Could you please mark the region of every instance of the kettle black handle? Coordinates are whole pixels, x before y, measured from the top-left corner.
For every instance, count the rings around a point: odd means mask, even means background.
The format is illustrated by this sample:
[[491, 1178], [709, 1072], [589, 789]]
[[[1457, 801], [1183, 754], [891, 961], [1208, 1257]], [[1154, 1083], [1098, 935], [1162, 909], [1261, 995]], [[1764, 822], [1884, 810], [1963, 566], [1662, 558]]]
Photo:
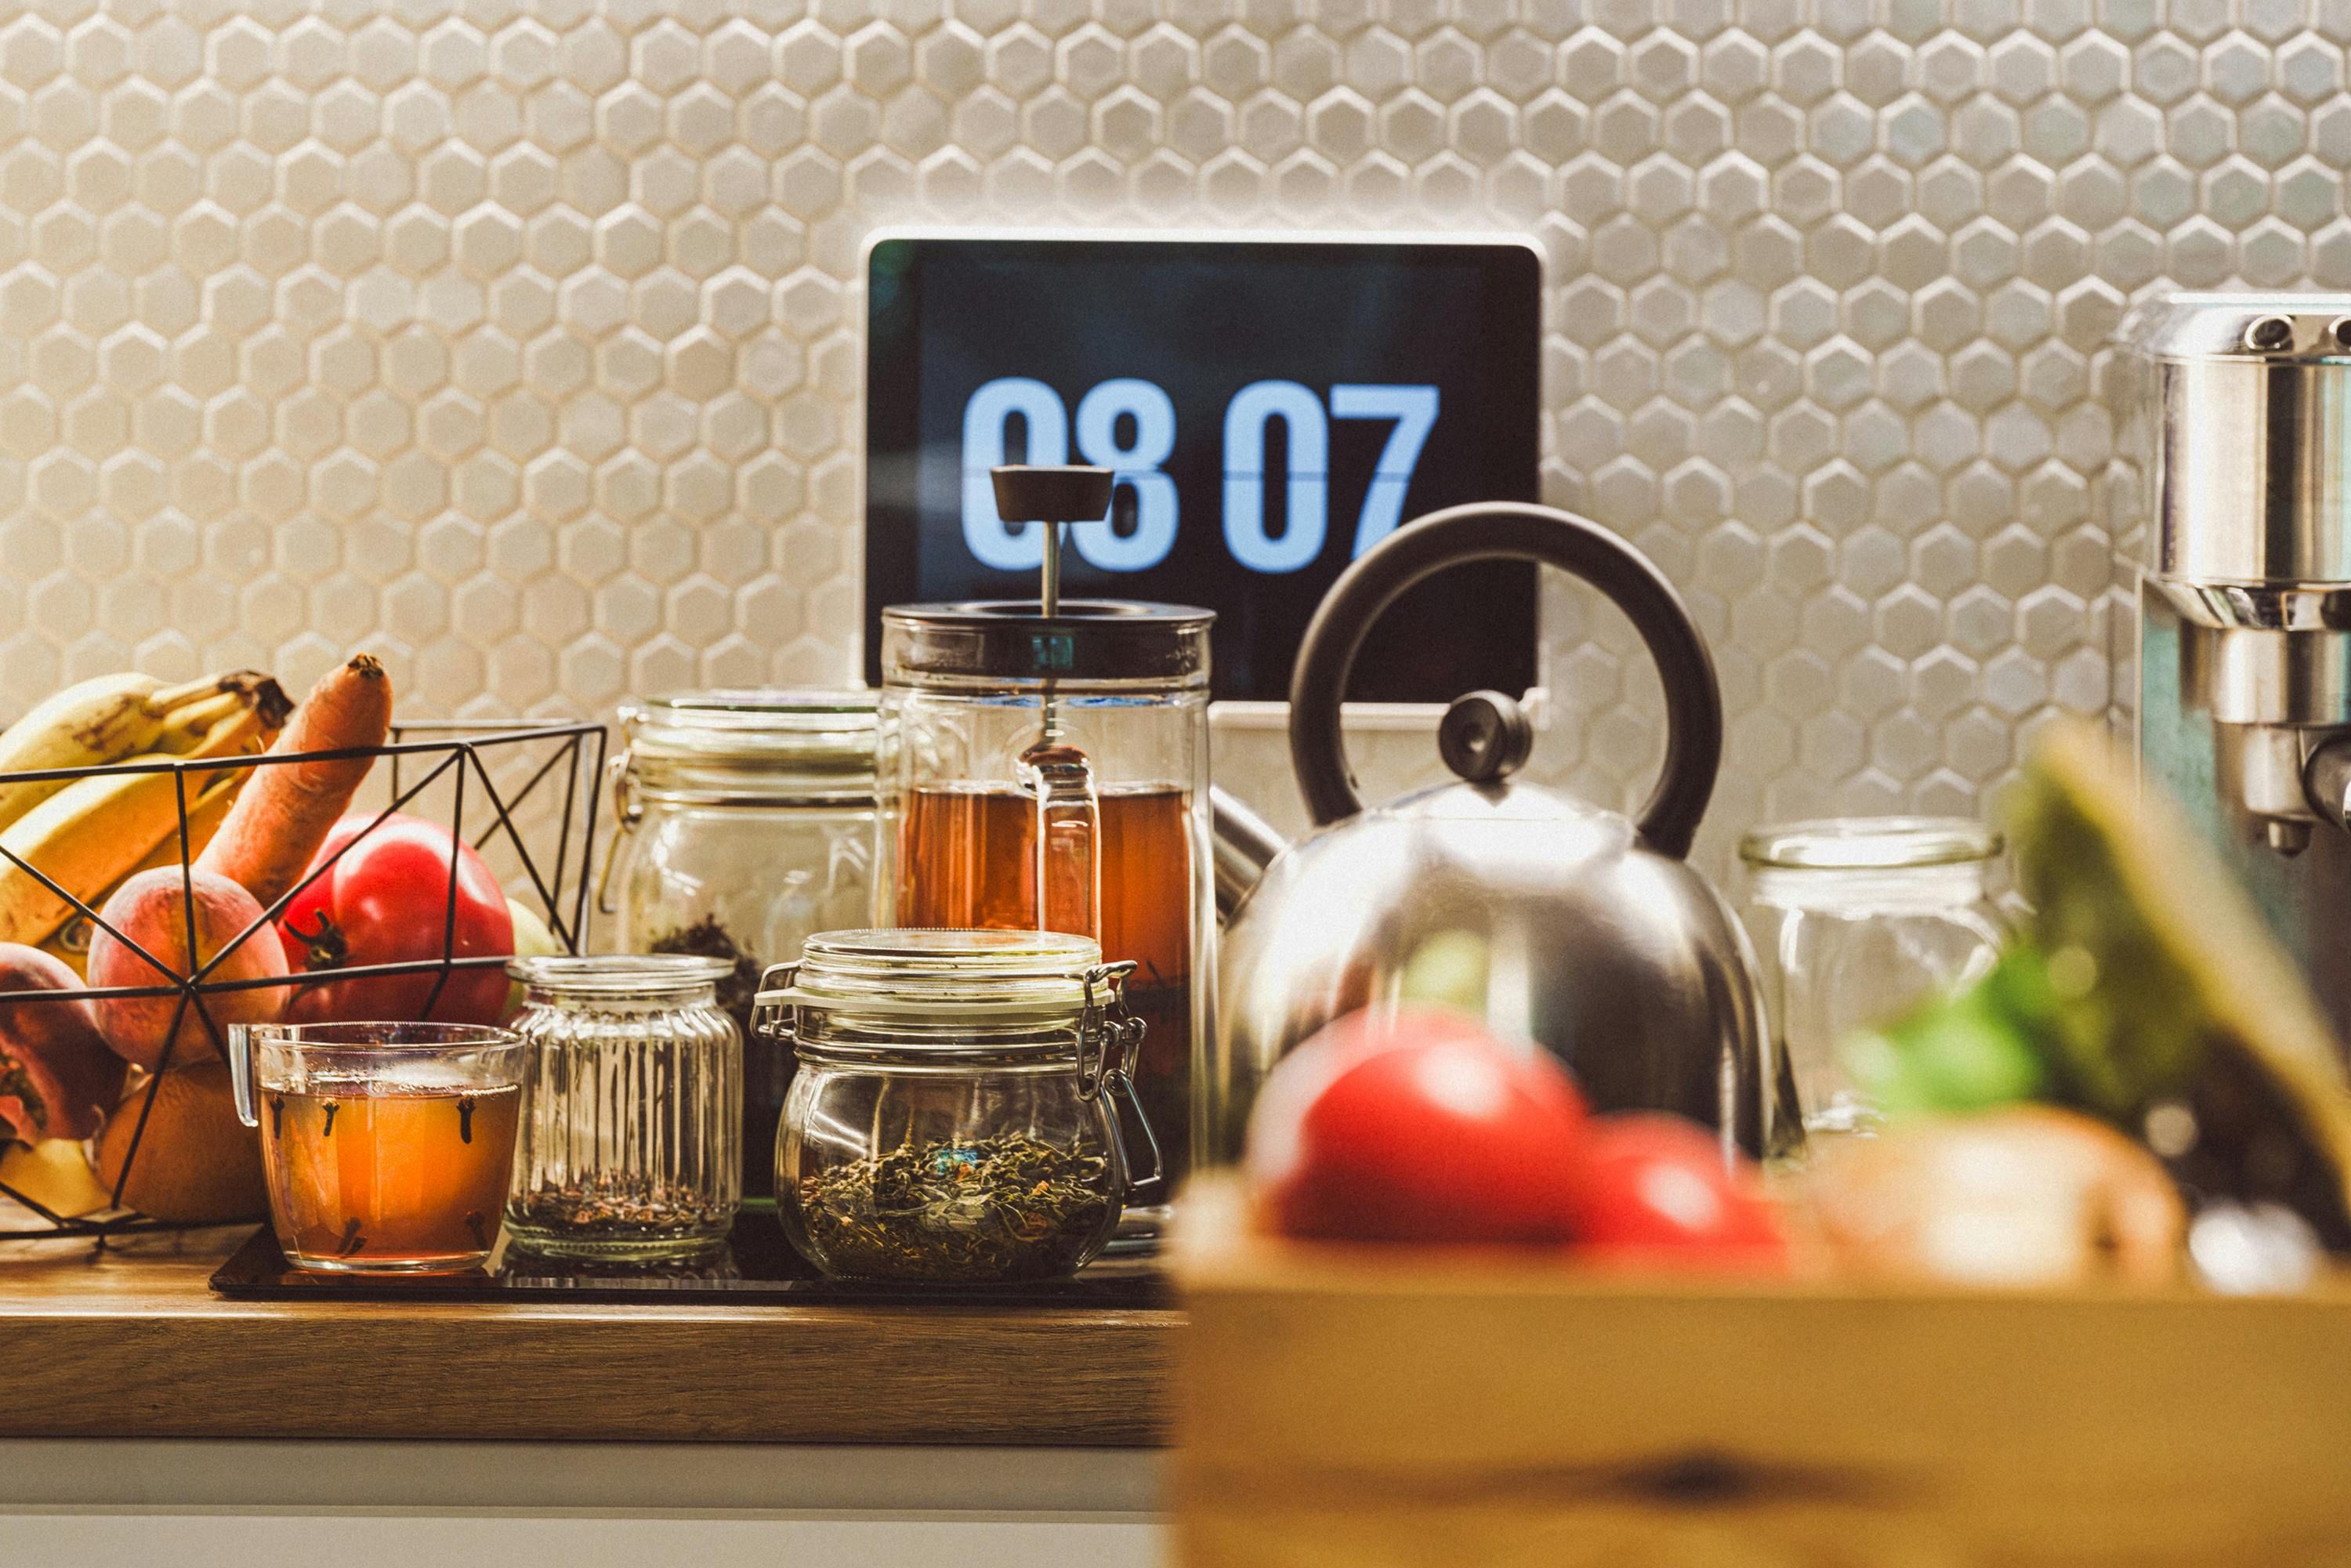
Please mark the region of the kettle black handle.
[[1662, 775], [1640, 814], [1639, 831], [1648, 846], [1679, 859], [1687, 855], [1713, 789], [1720, 760], [1723, 726], [1719, 689], [1708, 647], [1674, 587], [1645, 555], [1597, 524], [1557, 509], [1524, 503], [1475, 503], [1435, 512], [1401, 527], [1346, 569], [1322, 601], [1305, 633], [1291, 679], [1290, 734], [1293, 765], [1310, 812], [1318, 826], [1343, 820], [1363, 810], [1343, 748], [1342, 704], [1354, 659], [1374, 622], [1406, 590], [1447, 567], [1485, 559], [1524, 559], [1555, 567], [1598, 589], [1631, 620], [1658, 668], [1667, 701], [1667, 744]]

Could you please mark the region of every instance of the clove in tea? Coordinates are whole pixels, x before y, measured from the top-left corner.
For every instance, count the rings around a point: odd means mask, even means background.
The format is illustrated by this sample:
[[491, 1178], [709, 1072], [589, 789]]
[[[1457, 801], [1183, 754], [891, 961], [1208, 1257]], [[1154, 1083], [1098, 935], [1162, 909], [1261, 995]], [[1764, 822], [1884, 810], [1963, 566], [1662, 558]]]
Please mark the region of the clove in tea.
[[305, 1090], [268, 1091], [264, 1100], [262, 1152], [274, 1222], [284, 1251], [303, 1266], [424, 1272], [476, 1267], [494, 1248], [512, 1173], [521, 1092], [512, 1086], [460, 1091], [410, 1092], [371, 1082], [315, 1081]]

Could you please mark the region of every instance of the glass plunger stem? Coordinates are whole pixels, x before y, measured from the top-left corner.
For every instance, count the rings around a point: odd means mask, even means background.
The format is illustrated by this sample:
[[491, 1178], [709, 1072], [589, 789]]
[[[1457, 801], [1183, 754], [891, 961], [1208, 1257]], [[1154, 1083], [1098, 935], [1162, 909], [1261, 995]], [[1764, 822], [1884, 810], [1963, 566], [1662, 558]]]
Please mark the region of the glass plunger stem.
[[[1044, 530], [1041, 568], [1040, 605], [1043, 617], [1049, 621], [1058, 616], [1061, 582], [1061, 553], [1062, 525], [1057, 522], [1044, 522], [1040, 525]], [[1044, 680], [1041, 699], [1041, 728], [1039, 746], [1057, 744], [1061, 732], [1053, 698], [1053, 683], [1050, 676]]]
[[1041, 578], [1039, 605], [1047, 635], [1060, 644], [1028, 666], [1039, 678], [1040, 734], [1016, 758], [1016, 779], [1035, 801], [1033, 877], [1037, 929], [1095, 935], [1100, 925], [1101, 800], [1091, 760], [1081, 749], [1066, 742], [1058, 705], [1057, 672], [1074, 644], [1054, 636], [1061, 611], [1062, 522], [1100, 517], [1109, 511], [1115, 474], [1105, 466], [995, 465], [991, 476], [999, 518], [1009, 528], [1041, 525], [1040, 557]]
[[1043, 616], [1049, 620], [1058, 615], [1060, 594], [1060, 557], [1061, 538], [1061, 524], [1048, 522], [1040, 525], [1045, 530], [1042, 555], [1041, 587], [1041, 608]]
[[[1090, 760], [1081, 749], [1063, 744], [1051, 676], [1041, 682], [1041, 736], [1018, 758], [1020, 779], [1037, 800], [1036, 904], [1039, 929], [1100, 935], [1100, 804]], [[1041, 562], [1040, 611], [1047, 621], [1059, 617], [1061, 523], [1045, 520]]]

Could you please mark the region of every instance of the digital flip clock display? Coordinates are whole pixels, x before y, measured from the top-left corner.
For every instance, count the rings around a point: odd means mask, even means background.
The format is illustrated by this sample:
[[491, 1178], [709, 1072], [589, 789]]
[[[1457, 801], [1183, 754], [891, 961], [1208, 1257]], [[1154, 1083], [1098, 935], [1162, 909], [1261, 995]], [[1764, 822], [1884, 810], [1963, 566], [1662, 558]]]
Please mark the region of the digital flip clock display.
[[[1413, 517], [1466, 502], [1536, 497], [1541, 259], [1516, 243], [933, 238], [883, 238], [869, 263], [867, 591], [869, 674], [878, 678], [877, 614], [890, 601], [1033, 597], [1043, 542], [1039, 526], [998, 516], [989, 470], [1002, 462], [1100, 465], [1115, 474], [1110, 515], [1070, 528], [1064, 593], [1196, 604], [1217, 611], [1213, 687], [1219, 697], [1283, 699], [1299, 643], [1316, 607], [1343, 570]], [[1405, 595], [1364, 646], [1351, 695], [1359, 700], [1441, 701], [1477, 686], [1519, 691], [1533, 682], [1536, 641], [1534, 570], [1520, 562], [1485, 562], [1451, 569]]]

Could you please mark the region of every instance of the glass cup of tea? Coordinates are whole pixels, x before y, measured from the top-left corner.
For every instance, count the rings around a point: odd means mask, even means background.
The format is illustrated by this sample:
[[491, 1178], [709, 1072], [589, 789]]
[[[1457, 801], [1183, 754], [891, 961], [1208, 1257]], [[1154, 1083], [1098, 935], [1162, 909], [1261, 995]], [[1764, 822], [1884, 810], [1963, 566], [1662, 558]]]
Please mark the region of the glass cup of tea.
[[232, 1025], [228, 1055], [236, 1109], [245, 1124], [260, 1128], [273, 1226], [287, 1259], [300, 1268], [351, 1273], [446, 1273], [481, 1267], [494, 1250], [511, 1183], [527, 1044], [507, 1030], [474, 1025], [392, 1022]]

